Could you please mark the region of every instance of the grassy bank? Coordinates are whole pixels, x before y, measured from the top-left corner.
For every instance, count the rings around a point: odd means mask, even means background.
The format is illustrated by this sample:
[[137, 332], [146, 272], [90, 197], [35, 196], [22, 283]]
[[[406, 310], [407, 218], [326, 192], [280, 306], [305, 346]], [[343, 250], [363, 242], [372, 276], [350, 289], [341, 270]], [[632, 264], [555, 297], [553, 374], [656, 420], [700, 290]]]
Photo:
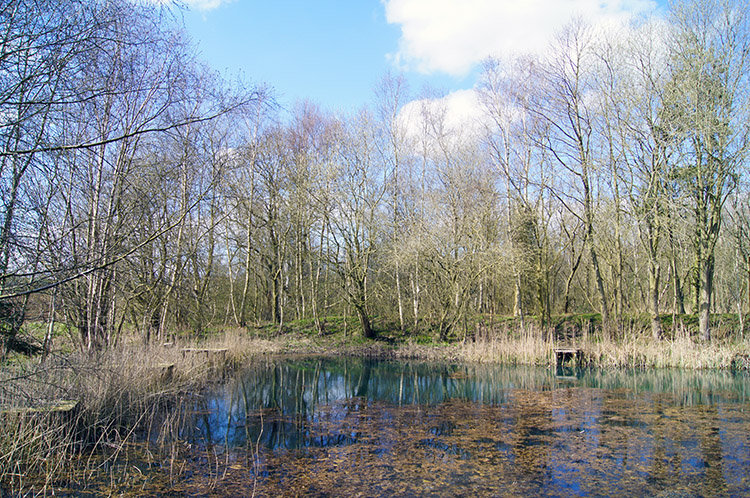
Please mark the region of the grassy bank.
[[[91, 476], [109, 472], [114, 483], [128, 479], [137, 467], [109, 465], [126, 452], [128, 445], [154, 428], [165, 437], [160, 443], [160, 454], [146, 456], [160, 462], [176, 462], [180, 444], [173, 428], [179, 426], [180, 408], [207, 386], [253, 361], [258, 355], [349, 355], [399, 359], [413, 359], [553, 366], [555, 347], [574, 347], [584, 350], [586, 365], [604, 368], [627, 367], [632, 368], [671, 367], [699, 369], [750, 369], [750, 340], [736, 329], [737, 323], [726, 317], [716, 328], [715, 340], [708, 344], [699, 341], [689, 319], [672, 323], [672, 317], [664, 317], [665, 338], [655, 342], [651, 337], [648, 319], [635, 317], [616, 331], [603, 332], [596, 315], [579, 315], [559, 318], [544, 326], [528, 318], [522, 326], [517, 320], [479, 317], [447, 342], [439, 342], [431, 329], [402, 334], [394, 324], [375, 320], [378, 339], [366, 340], [359, 335], [355, 323], [331, 318], [322, 336], [310, 321], [291, 322], [282, 332], [273, 326], [215, 331], [199, 337], [178, 334], [170, 344], [145, 345], [135, 337], [121, 341], [121, 345], [109, 351], [94, 354], [78, 352], [70, 343], [56, 342], [59, 351], [42, 363], [36, 358], [14, 357], [0, 369], [0, 404], [4, 411], [0, 420], [0, 496], [50, 495], [57, 484], [84, 487]], [[75, 401], [75, 408], [64, 413], [47, 410], [62, 400]]]
[[280, 353], [361, 355], [400, 358], [552, 366], [555, 361], [554, 349], [561, 347], [574, 347], [584, 350], [586, 366], [602, 368], [670, 368], [747, 370], [750, 366], [750, 331], [739, 330], [740, 321], [736, 315], [717, 315], [712, 318], [714, 339], [707, 344], [699, 339], [697, 318], [691, 315], [677, 316], [667, 315], [661, 316], [663, 336], [658, 342], [652, 338], [650, 318], [646, 315], [626, 317], [616, 329], [604, 331], [598, 314], [581, 314], [555, 317], [545, 325], [531, 317], [521, 323], [519, 319], [505, 318], [476, 317], [453, 335], [450, 341], [442, 342], [437, 339], [438, 333], [428, 328], [415, 332], [401, 333], [396, 323], [374, 320], [377, 336], [376, 340], [364, 340], [358, 334], [354, 320], [345, 326], [340, 319], [328, 322], [325, 335], [319, 335], [312, 322], [302, 321], [289, 323], [281, 334], [275, 327], [257, 327], [247, 333], [257, 340], [267, 340], [270, 348]]

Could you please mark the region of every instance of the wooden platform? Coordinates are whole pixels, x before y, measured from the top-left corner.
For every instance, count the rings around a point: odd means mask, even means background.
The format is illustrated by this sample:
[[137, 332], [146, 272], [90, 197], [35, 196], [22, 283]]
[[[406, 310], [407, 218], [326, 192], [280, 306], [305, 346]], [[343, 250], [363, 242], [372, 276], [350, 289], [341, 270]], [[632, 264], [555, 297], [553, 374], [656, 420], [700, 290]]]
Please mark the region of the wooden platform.
[[199, 356], [204, 355], [205, 360], [210, 368], [223, 368], [226, 362], [226, 356], [229, 348], [183, 348], [182, 351], [183, 358], [189, 355]]
[[225, 356], [228, 351], [228, 348], [182, 348], [183, 357], [189, 353], [192, 354], [204, 354], [208, 357], [214, 355], [221, 356]]
[[35, 414], [64, 414], [71, 413], [78, 407], [78, 401], [74, 400], [60, 400], [55, 402], [32, 407], [9, 407], [0, 409], [0, 413], [5, 414], [15, 414], [17, 415], [26, 414], [30, 415]]
[[555, 348], [556, 366], [559, 368], [568, 365], [571, 361], [575, 361], [575, 367], [582, 367], [584, 362], [584, 353], [582, 349], [574, 348]]

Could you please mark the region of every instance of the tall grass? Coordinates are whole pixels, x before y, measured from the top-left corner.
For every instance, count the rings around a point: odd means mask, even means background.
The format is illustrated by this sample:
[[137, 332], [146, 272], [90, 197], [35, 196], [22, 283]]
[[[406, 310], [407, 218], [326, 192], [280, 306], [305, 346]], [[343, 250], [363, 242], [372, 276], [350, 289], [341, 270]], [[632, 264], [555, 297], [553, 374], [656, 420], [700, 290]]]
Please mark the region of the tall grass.
[[750, 341], [743, 339], [716, 341], [706, 343], [682, 333], [671, 339], [655, 341], [647, 334], [633, 335], [621, 340], [609, 340], [589, 341], [583, 346], [592, 365], [605, 368], [621, 367], [638, 368], [676, 368], [699, 369], [731, 369], [736, 358], [750, 354]]
[[517, 328], [509, 328], [507, 325], [495, 330], [482, 328], [473, 341], [464, 342], [460, 350], [459, 358], [465, 361], [480, 362], [493, 362], [516, 365], [550, 365], [554, 360], [554, 342], [546, 339], [550, 336], [545, 329], [532, 325]]
[[[229, 331], [200, 344], [181, 342], [166, 347], [132, 342], [110, 351], [93, 354], [77, 353], [50, 358], [42, 365], [36, 360], [17, 363], [0, 369], [0, 405], [4, 410], [0, 422], [0, 496], [53, 496], [56, 484], [84, 486], [88, 477], [105, 469], [123, 453], [130, 444], [151, 431], [171, 440], [162, 440], [167, 452], [174, 450], [168, 445], [175, 442], [182, 402], [229, 371], [243, 364], [254, 354], [278, 352], [279, 346], [267, 341], [252, 339], [237, 331]], [[76, 409], [64, 413], [45, 410], [62, 399], [77, 401]], [[221, 355], [212, 353], [200, 354], [182, 352], [188, 346], [212, 349], [227, 349]], [[128, 478], [123, 475], [113, 476], [115, 480]], [[96, 455], [95, 459], [81, 455]]]
[[745, 366], [750, 355], [750, 339], [743, 337], [731, 338], [727, 337], [707, 343], [699, 340], [683, 328], [678, 330], [673, 337], [655, 341], [648, 330], [631, 325], [631, 329], [613, 334], [603, 334], [598, 330], [572, 337], [555, 337], [554, 331], [531, 324], [521, 328], [497, 327], [478, 334], [476, 338], [461, 345], [455, 358], [467, 361], [551, 366], [555, 361], [554, 349], [560, 347], [574, 347], [584, 351], [586, 365], [602, 368], [677, 368], [700, 369], [731, 369], [736, 367], [741, 358]]

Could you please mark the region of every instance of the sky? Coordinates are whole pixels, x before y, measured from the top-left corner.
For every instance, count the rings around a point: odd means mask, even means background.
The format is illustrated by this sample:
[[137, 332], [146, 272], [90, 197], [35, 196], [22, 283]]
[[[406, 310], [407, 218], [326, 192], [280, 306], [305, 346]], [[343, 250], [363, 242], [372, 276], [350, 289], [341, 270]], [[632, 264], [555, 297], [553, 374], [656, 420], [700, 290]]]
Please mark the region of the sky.
[[459, 106], [466, 105], [468, 91], [476, 85], [482, 61], [489, 56], [504, 56], [526, 52], [537, 53], [545, 50], [562, 27], [576, 16], [593, 23], [618, 22], [660, 11], [660, 3], [656, 0], [182, 0], [188, 8], [183, 14], [186, 27], [206, 62], [229, 78], [240, 74], [248, 82], [266, 84], [272, 88], [282, 108], [291, 109], [297, 101], [308, 100], [330, 110], [349, 112], [373, 102], [375, 86], [387, 72], [404, 75], [414, 99], [430, 91]]

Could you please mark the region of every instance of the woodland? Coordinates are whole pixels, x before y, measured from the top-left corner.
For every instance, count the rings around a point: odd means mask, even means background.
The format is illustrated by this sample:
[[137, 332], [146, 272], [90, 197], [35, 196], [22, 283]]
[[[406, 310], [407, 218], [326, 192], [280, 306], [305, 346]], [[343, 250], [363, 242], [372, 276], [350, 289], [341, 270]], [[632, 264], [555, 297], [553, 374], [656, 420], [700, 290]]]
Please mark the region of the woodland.
[[[50, 351], [53, 331], [63, 327], [81, 350], [107, 350], [129, 333], [148, 343], [163, 342], [176, 332], [197, 335], [227, 327], [270, 326], [280, 334], [292, 321], [308, 321], [323, 335], [333, 317], [356, 317], [360, 335], [371, 339], [380, 333], [374, 322], [387, 323], [404, 334], [427, 334], [442, 341], [466, 337], [478, 317], [501, 316], [539, 324], [539, 334], [555, 315], [597, 313], [604, 331], [618, 331], [628, 317], [643, 316], [650, 335], [658, 342], [666, 335], [662, 316], [695, 318], [699, 340], [712, 341], [712, 315], [736, 314], [741, 335], [750, 304], [750, 173], [747, 166], [750, 126], [750, 6], [737, 0], [675, 1], [664, 15], [606, 29], [576, 20], [564, 28], [544, 55], [515, 54], [486, 60], [475, 92], [476, 112], [457, 121], [435, 91], [409, 89], [401, 75], [389, 74], [374, 85], [372, 99], [355, 110], [326, 109], [307, 101], [282, 110], [271, 86], [223, 77], [209, 69], [182, 28], [178, 6], [123, 0], [5, 0], [0, 6], [0, 333], [5, 353], [30, 347]], [[47, 323], [47, 336], [37, 347], [24, 337], [24, 323]]]

